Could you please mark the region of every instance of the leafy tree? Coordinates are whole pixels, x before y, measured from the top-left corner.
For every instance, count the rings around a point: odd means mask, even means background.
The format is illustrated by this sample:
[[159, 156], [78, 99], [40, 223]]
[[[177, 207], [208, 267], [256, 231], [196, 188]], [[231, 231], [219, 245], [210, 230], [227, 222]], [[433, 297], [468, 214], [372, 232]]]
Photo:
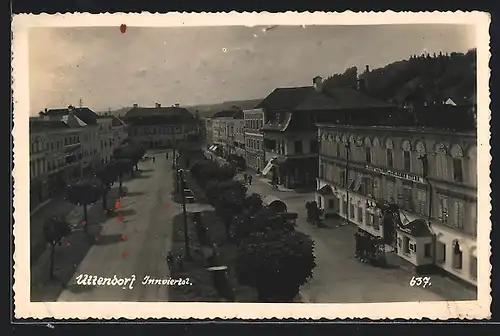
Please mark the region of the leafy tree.
[[100, 181], [103, 186], [102, 201], [103, 210], [107, 210], [107, 196], [113, 184], [118, 178], [118, 168], [115, 161], [112, 161], [108, 163], [98, 171], [96, 172], [96, 176]]
[[245, 193], [242, 189], [238, 188], [228, 188], [226, 189], [222, 189], [216, 200], [214, 205], [217, 215], [222, 219], [227, 237], [230, 238], [230, 229], [231, 223], [234, 217], [240, 213], [243, 209], [246, 197]]
[[138, 163], [143, 156], [145, 155], [146, 151], [145, 149], [140, 146], [128, 144], [124, 146], [119, 148], [114, 151], [114, 158], [119, 159], [127, 159], [131, 161], [132, 163], [132, 167], [135, 167], [136, 170], [138, 170]]
[[241, 194], [246, 195], [247, 188], [244, 184], [239, 181], [233, 180], [223, 180], [223, 181], [212, 179], [206, 183], [205, 191], [208, 201], [211, 205], [215, 206], [217, 202], [220, 195], [226, 190], [231, 189], [235, 190]]
[[252, 193], [252, 194], [247, 196], [244, 202], [244, 208], [250, 213], [255, 213], [263, 209], [263, 201], [261, 195], [256, 193]]
[[294, 231], [296, 225], [289, 222], [282, 216], [267, 208], [262, 208], [254, 213], [251, 210], [247, 209], [234, 218], [232, 222], [230, 234], [234, 241], [239, 244], [242, 240], [255, 233], [264, 233], [274, 231], [287, 232]]
[[54, 268], [55, 246], [57, 245], [61, 245], [61, 240], [72, 232], [69, 223], [65, 221], [59, 217], [51, 217], [44, 225], [43, 230], [44, 236], [46, 241], [51, 245], [50, 262], [50, 278], [53, 279], [54, 277]]
[[259, 302], [291, 302], [299, 292], [301, 286], [313, 277], [313, 270], [315, 266], [314, 243], [308, 235], [295, 231], [272, 231], [270, 232], [253, 234], [244, 240], [238, 247], [236, 262], [236, 270], [238, 281], [242, 284], [250, 286], [257, 290]]
[[112, 161], [112, 165], [116, 171], [118, 179], [119, 185], [119, 192], [121, 196], [123, 193], [123, 175], [127, 173], [130, 173], [133, 177], [133, 169], [134, 165], [132, 160], [128, 159], [118, 159]]
[[67, 191], [67, 200], [72, 203], [76, 205], [82, 206], [84, 210], [84, 231], [87, 232], [88, 220], [87, 207], [95, 202], [101, 198], [102, 194], [102, 186], [98, 180], [84, 180], [68, 186]]

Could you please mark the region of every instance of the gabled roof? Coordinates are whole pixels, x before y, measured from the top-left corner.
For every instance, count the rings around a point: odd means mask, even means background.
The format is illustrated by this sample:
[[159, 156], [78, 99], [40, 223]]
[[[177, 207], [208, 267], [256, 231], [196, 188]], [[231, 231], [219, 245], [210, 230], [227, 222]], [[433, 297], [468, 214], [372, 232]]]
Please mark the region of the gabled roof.
[[[97, 125], [97, 119], [98, 115], [93, 111], [87, 107], [73, 107], [71, 110], [75, 116], [76, 116], [86, 124], [89, 125]], [[70, 114], [70, 108], [65, 108], [63, 109], [50, 109], [40, 113], [42, 115], [52, 117], [60, 117]]]
[[402, 231], [412, 236], [413, 237], [421, 237], [432, 236], [433, 234], [426, 221], [422, 219], [417, 219], [412, 221], [405, 225], [400, 225], [399, 228]]
[[362, 109], [378, 107], [393, 107], [393, 105], [368, 96], [358, 90], [352, 89], [332, 89], [320, 92], [310, 85], [306, 87], [282, 88], [277, 88], [260, 103], [256, 108], [263, 108], [269, 111], [285, 111], [289, 112], [298, 111], [324, 111], [347, 110]]
[[333, 190], [330, 185], [326, 185], [316, 191], [318, 194], [323, 195], [331, 195], [333, 194]]

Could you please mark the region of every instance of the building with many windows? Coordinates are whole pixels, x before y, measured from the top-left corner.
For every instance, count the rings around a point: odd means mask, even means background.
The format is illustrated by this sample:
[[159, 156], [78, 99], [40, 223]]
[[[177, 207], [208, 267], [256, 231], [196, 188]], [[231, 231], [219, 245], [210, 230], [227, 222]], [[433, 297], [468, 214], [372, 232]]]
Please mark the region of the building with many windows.
[[185, 140], [191, 132], [196, 132], [198, 128], [194, 115], [184, 108], [177, 106], [162, 107], [158, 102], [155, 107], [150, 108], [140, 107], [136, 104], [126, 114], [122, 120], [128, 125], [128, 134], [130, 142], [142, 145], [145, 148], [174, 148], [179, 143]]
[[265, 153], [263, 143], [263, 134], [260, 132], [264, 124], [264, 113], [263, 109], [252, 109], [244, 111], [244, 122], [245, 132], [244, 136], [245, 140], [245, 153], [246, 162], [248, 167], [257, 171], [262, 171], [265, 166]]
[[370, 120], [377, 110], [393, 111], [397, 108], [392, 105], [367, 96], [360, 90], [352, 89], [344, 89], [324, 90], [322, 78], [318, 76], [313, 79], [313, 86], [285, 88], [277, 88], [260, 103], [256, 108], [263, 109], [265, 114], [265, 122], [263, 126], [265, 158], [267, 163], [263, 171], [264, 176], [270, 174], [274, 183], [281, 184], [288, 188], [311, 187], [315, 185], [318, 172], [318, 144], [316, 122], [328, 122], [341, 123], [349, 116], [354, 114], [360, 119]]
[[110, 161], [112, 158], [114, 150], [118, 148], [126, 143], [128, 138], [126, 126], [124, 122], [118, 118], [114, 116], [110, 115], [102, 115], [97, 117], [97, 121], [99, 126], [100, 150], [99, 149], [101, 165]]
[[[372, 121], [372, 125], [361, 124], [354, 121], [336, 124], [330, 123], [318, 124], [318, 136], [320, 141], [319, 172], [316, 200], [326, 214], [336, 214], [358, 225], [360, 229], [374, 236], [382, 237], [386, 243], [395, 247], [399, 256], [418, 269], [436, 266], [472, 284], [476, 284], [477, 274], [476, 238], [477, 232], [477, 168], [476, 129], [471, 109], [447, 105], [400, 110], [398, 115], [381, 113]], [[392, 213], [383, 210], [383, 204], [390, 205], [397, 210]]]
[[233, 110], [221, 111], [214, 114], [211, 119], [212, 127], [212, 138], [213, 144], [209, 148], [210, 150], [215, 152], [219, 155], [227, 158], [229, 155], [234, 154], [244, 156], [244, 135], [243, 110]]

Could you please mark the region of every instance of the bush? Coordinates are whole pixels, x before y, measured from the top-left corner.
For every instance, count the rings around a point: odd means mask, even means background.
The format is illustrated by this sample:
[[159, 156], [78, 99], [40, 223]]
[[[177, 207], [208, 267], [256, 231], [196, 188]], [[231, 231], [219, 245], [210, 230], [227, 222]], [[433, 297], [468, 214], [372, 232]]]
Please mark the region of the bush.
[[242, 240], [253, 234], [260, 233], [267, 233], [272, 231], [289, 232], [294, 231], [296, 225], [286, 221], [284, 217], [267, 208], [263, 208], [256, 212], [252, 212], [247, 209], [242, 213], [233, 219], [230, 233], [233, 240], [237, 243], [241, 243]]
[[257, 289], [259, 301], [264, 302], [291, 302], [299, 292], [301, 286], [313, 277], [313, 270], [315, 266], [314, 243], [307, 234], [295, 231], [272, 231], [270, 232], [253, 234], [244, 240], [238, 249], [236, 263], [236, 271], [239, 282]]

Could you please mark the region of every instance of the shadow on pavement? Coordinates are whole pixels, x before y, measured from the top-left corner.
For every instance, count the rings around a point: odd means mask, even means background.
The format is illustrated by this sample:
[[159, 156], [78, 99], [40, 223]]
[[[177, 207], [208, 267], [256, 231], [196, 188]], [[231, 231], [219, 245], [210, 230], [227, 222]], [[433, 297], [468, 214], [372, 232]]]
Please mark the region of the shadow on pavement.
[[115, 217], [122, 216], [124, 217], [129, 216], [135, 215], [137, 212], [133, 209], [117, 209], [114, 211]]
[[[32, 263], [30, 271], [31, 281], [30, 300], [35, 302], [48, 301], [56, 301], [63, 289], [69, 282], [72, 278], [77, 267], [84, 259], [91, 247], [96, 244], [95, 237], [100, 235], [102, 229], [102, 225], [111, 219], [103, 212], [101, 202], [97, 202], [88, 211], [88, 220], [89, 224], [87, 233], [85, 233], [81, 225], [77, 226], [68, 237], [63, 240], [61, 245], [56, 246], [54, 260], [54, 274], [56, 279], [51, 280], [49, 275], [50, 261], [50, 247], [46, 244], [45, 249], [36, 262]], [[118, 198], [118, 187], [114, 187], [108, 194], [108, 203], [111, 204]]]
[[104, 235], [96, 237], [94, 244], [98, 246], [109, 245], [121, 242], [123, 241], [122, 236], [121, 234], [113, 234], [109, 235]]
[[131, 197], [144, 195], [146, 193], [144, 192], [124, 192], [124, 196], [129, 196]]

